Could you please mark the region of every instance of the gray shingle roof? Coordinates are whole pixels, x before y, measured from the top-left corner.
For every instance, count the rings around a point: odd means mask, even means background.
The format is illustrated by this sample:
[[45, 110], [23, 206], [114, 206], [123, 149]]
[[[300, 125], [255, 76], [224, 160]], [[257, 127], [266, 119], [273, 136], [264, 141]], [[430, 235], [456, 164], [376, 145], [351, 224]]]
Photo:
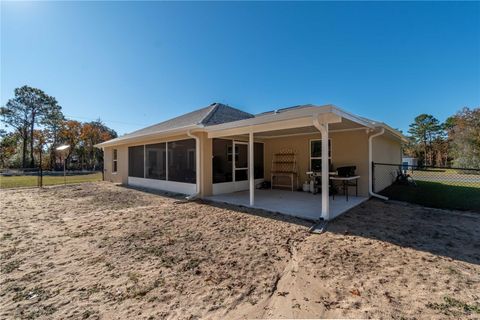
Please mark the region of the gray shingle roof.
[[201, 124], [207, 126], [225, 123], [246, 119], [255, 117], [254, 115], [232, 107], [223, 104], [217, 103], [210, 105], [215, 107], [207, 116], [202, 119]]
[[255, 117], [263, 116], [264, 115], [275, 114], [283, 112], [292, 110], [296, 110], [304, 108], [312, 107], [315, 105], [310, 104], [306, 104], [304, 105], [298, 105], [289, 107], [285, 107], [273, 110], [262, 112], [258, 114], [255, 115]]
[[203, 126], [207, 126], [246, 119], [255, 117], [251, 114], [220, 103], [214, 103], [208, 106], [185, 114], [168, 120], [127, 134], [126, 134], [116, 139], [121, 140], [136, 136], [166, 131], [184, 127], [196, 125]]
[[[119, 144], [140, 139], [146, 136], [154, 136], [169, 133], [174, 133], [183, 132], [192, 129], [205, 127], [254, 118], [260, 119], [264, 117], [270, 117], [277, 114], [294, 110], [309, 108], [315, 108], [328, 107], [336, 109], [336, 110], [356, 119], [351, 120], [355, 122], [361, 121], [364, 123], [369, 123], [374, 126], [382, 126], [402, 137], [400, 133], [383, 123], [350, 114], [332, 105], [319, 106], [308, 104], [294, 106], [292, 107], [282, 108], [254, 115], [220, 103], [214, 103], [208, 106], [166, 121], [144, 128], [122, 136], [96, 145], [97, 147], [101, 147]], [[238, 126], [245, 125], [245, 122], [241, 122]]]

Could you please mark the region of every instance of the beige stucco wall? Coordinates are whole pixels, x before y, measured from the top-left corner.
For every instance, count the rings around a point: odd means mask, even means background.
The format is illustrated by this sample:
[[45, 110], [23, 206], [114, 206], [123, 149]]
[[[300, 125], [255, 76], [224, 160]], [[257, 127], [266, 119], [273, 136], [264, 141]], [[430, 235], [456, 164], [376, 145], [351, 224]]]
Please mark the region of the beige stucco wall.
[[197, 134], [200, 138], [201, 150], [201, 182], [202, 180], [201, 189], [201, 196], [203, 197], [208, 196], [212, 194], [212, 139], [208, 138], [207, 133], [199, 133]]
[[[329, 137], [332, 142], [332, 163], [334, 168], [345, 166], [354, 165], [357, 167], [356, 174], [362, 176], [359, 180], [359, 195], [368, 196], [368, 137], [365, 130], [354, 131], [331, 133]], [[310, 139], [320, 139], [322, 135], [318, 134], [284, 137], [265, 140], [265, 179], [270, 181], [270, 173], [272, 162], [273, 154], [278, 152], [283, 148], [290, 148], [295, 150], [297, 161], [299, 177], [299, 185], [303, 184], [307, 179], [306, 172], [310, 170]]]
[[[368, 133], [364, 130], [354, 130], [356, 131], [337, 132], [329, 133], [332, 141], [332, 163], [335, 168], [342, 166], [355, 165], [357, 168], [356, 173], [361, 176], [359, 180], [359, 195], [368, 197]], [[321, 134], [315, 134], [256, 140], [264, 142], [265, 180], [270, 180], [270, 173], [273, 154], [278, 152], [283, 148], [293, 148], [297, 154], [299, 181], [299, 187], [308, 179], [306, 173], [310, 168], [310, 139], [320, 139]], [[104, 148], [105, 166], [105, 181], [127, 184], [128, 176], [128, 147], [132, 146], [191, 138], [186, 134], [165, 138], [153, 138], [141, 143], [128, 144], [115, 147], [118, 151], [118, 170], [117, 174], [112, 174], [112, 163], [113, 147]], [[212, 194], [212, 139], [208, 138], [207, 133], [195, 133], [200, 138], [201, 150], [201, 196], [207, 196]], [[373, 139], [373, 158], [374, 162], [400, 163], [401, 157], [400, 140], [385, 136], [381, 136]], [[378, 184], [376, 190], [383, 188], [392, 182], [387, 179], [382, 184]]]
[[[401, 159], [402, 153], [400, 140], [392, 137], [386, 134], [372, 139], [372, 157], [373, 162], [389, 164], [401, 164]], [[393, 183], [396, 176], [398, 167], [394, 166], [376, 165], [374, 169], [374, 192], [379, 192]]]
[[[110, 181], [110, 182], [126, 184], [127, 183], [128, 169], [128, 151], [127, 147], [123, 146], [118, 146], [116, 147], [110, 147], [104, 148], [104, 177], [105, 181]], [[117, 148], [117, 172], [115, 173], [112, 172], [113, 166], [113, 150]]]

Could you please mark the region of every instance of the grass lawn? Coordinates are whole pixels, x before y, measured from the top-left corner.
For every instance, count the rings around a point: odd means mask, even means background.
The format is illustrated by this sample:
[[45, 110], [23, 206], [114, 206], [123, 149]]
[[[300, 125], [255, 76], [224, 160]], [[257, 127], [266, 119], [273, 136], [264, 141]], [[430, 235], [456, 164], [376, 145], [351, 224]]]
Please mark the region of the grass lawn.
[[448, 209], [476, 211], [480, 211], [480, 183], [473, 183], [468, 186], [458, 184], [454, 182], [444, 183], [421, 181], [416, 180], [417, 186], [412, 186], [400, 185], [394, 184], [380, 193], [391, 199], [415, 203], [430, 207]]
[[[38, 182], [38, 176], [0, 176], [0, 188], [3, 189], [7, 188], [24, 187], [33, 187], [37, 186]], [[66, 180], [67, 184], [87, 182], [94, 182], [102, 180], [102, 175], [100, 171], [96, 173], [79, 175], [74, 175], [68, 176], [67, 174]], [[43, 186], [55, 185], [64, 184], [64, 176], [43, 176]]]

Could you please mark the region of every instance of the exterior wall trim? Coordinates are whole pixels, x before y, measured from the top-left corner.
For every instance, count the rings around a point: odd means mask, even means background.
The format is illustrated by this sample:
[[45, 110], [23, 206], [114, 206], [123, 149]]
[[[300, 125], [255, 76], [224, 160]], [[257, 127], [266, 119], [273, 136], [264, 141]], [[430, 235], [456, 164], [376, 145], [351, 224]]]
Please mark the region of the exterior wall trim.
[[[213, 183], [212, 186], [212, 195], [216, 195], [235, 192], [248, 190], [249, 188], [249, 180], [245, 180], [243, 181], [231, 182]], [[264, 177], [260, 179], [255, 179], [254, 181], [255, 185], [256, 185], [264, 181]]]
[[[296, 133], [271, 136], [266, 136], [258, 135], [258, 139], [272, 139], [286, 137], [303, 136], [307, 135], [318, 134], [318, 131], [314, 131], [310, 132]], [[329, 130], [329, 133], [350, 132], [351, 131], [365, 131], [370, 129], [365, 127], [361, 127], [359, 128], [340, 129], [334, 130]]]
[[128, 185], [132, 186], [159, 190], [190, 195], [194, 194], [196, 191], [196, 184], [171, 181], [152, 179], [133, 177], [128, 176]]

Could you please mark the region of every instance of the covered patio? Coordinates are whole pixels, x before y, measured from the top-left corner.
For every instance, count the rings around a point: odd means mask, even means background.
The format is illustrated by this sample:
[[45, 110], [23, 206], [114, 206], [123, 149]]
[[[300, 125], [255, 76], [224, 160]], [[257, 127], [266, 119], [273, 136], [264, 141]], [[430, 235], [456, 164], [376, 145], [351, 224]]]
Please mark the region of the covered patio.
[[[253, 206], [250, 206], [250, 196], [248, 190], [206, 197], [206, 199], [211, 201], [236, 205], [256, 208], [288, 215], [312, 221], [318, 221], [321, 217], [322, 198], [321, 194], [313, 194], [306, 192], [301, 192], [275, 189], [269, 190], [259, 189], [255, 191], [255, 201]], [[356, 196], [349, 196], [348, 200], [342, 195], [336, 195], [334, 199], [330, 195], [329, 199], [330, 205], [330, 220], [360, 204], [368, 199], [368, 197]]]
[[[212, 162], [213, 174], [213, 192], [205, 197], [209, 200], [257, 208], [312, 220], [330, 220], [356, 206], [369, 198], [371, 151], [370, 138], [383, 133], [383, 129], [375, 133], [375, 125], [371, 122], [333, 107], [316, 107], [308, 105], [258, 115], [253, 119], [240, 120], [234, 124], [215, 125], [209, 128], [208, 136], [213, 142]], [[354, 179], [356, 191], [346, 199], [344, 191], [338, 193], [333, 180], [337, 179], [336, 187], [350, 190], [341, 180], [347, 178], [338, 174], [337, 169], [348, 166], [355, 169], [346, 176]], [[300, 191], [305, 183], [315, 180], [315, 194]], [[294, 163], [289, 170], [276, 164], [280, 163]], [[268, 181], [267, 189], [258, 188], [260, 181]], [[286, 180], [287, 184], [276, 180]], [[260, 150], [262, 158], [257, 157]], [[335, 197], [331, 196], [334, 189]], [[259, 175], [260, 170], [264, 175]]]

